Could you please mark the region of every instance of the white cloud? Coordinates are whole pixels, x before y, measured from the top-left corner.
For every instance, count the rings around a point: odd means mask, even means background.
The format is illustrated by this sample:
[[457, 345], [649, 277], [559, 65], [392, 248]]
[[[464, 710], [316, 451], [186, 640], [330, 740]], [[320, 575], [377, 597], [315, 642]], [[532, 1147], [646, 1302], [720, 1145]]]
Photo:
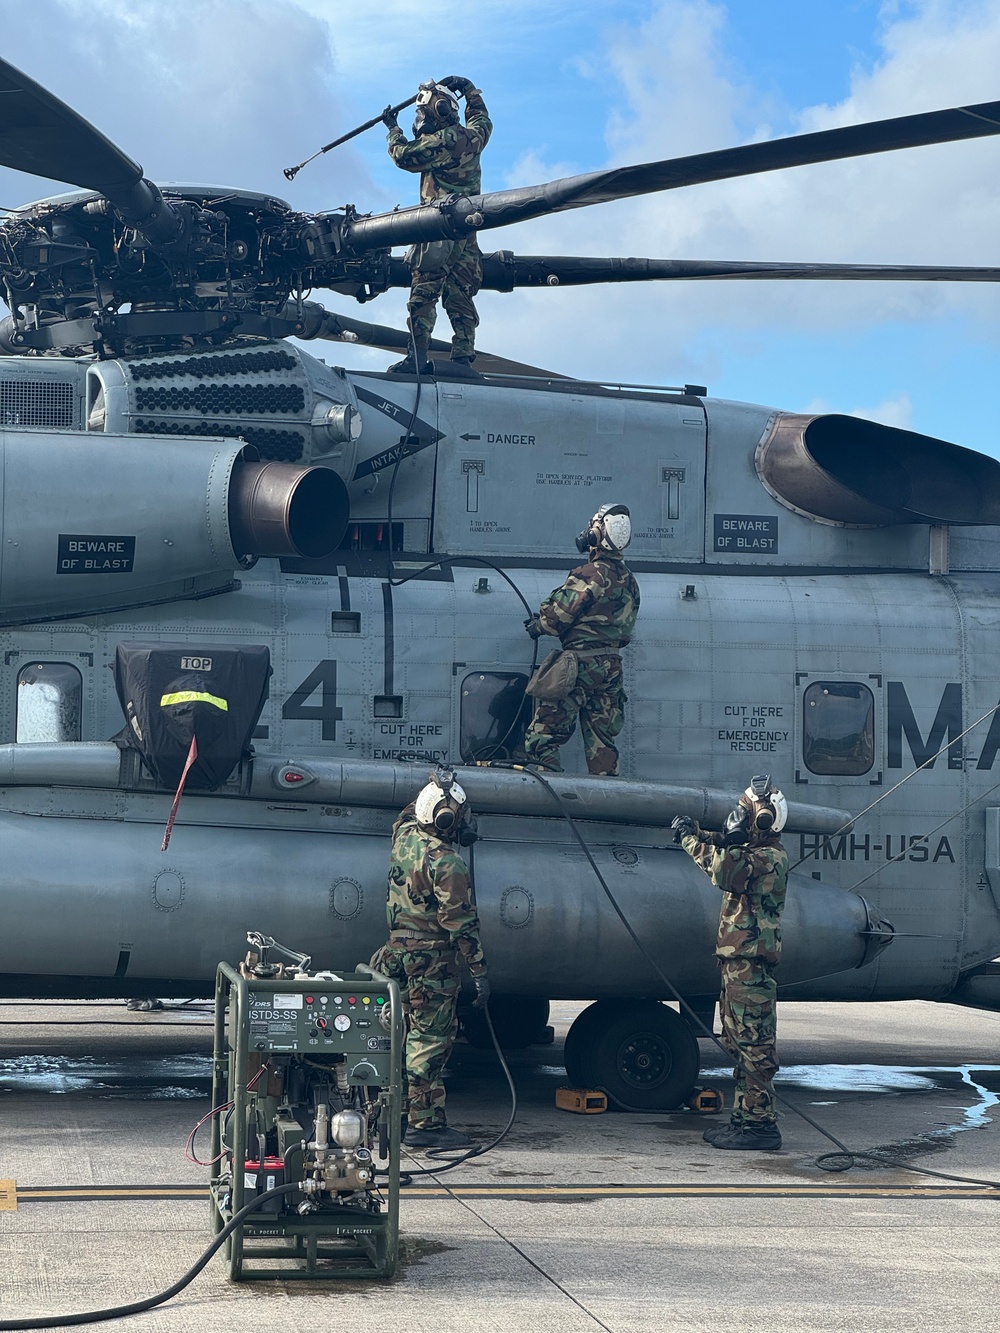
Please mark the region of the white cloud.
[[[642, 255], [665, 257], [944, 264], [1000, 264], [995, 230], [1000, 204], [1000, 149], [997, 139], [902, 151], [722, 182], [565, 214], [492, 235], [491, 243], [523, 252]], [[490, 342], [500, 337], [528, 358], [561, 344], [581, 351], [581, 330], [593, 331], [583, 349], [584, 375], [611, 359], [645, 378], [661, 364], [681, 362], [694, 374], [690, 349], [701, 333], [724, 326], [731, 330], [801, 332], [865, 329], [896, 322], [924, 324], [956, 313], [972, 321], [983, 337], [996, 339], [996, 288], [965, 284], [701, 282], [528, 294], [490, 314]], [[613, 30], [604, 75], [617, 81], [622, 99], [607, 128], [613, 163], [677, 156], [760, 137], [770, 109], [724, 55], [723, 8], [706, 0], [665, 0], [643, 26]], [[881, 35], [881, 57], [870, 67], [853, 70], [850, 95], [837, 105], [802, 108], [789, 129], [802, 132], [995, 98], [1000, 65], [1000, 0], [923, 0], [887, 23]], [[624, 332], [609, 348], [603, 332], [613, 327]]]
[[[359, 154], [342, 149], [334, 169], [288, 186], [281, 171], [351, 124], [352, 111], [331, 49], [329, 27], [292, 0], [198, 0], [196, 24], [188, 8], [167, 0], [56, 0], [25, 5], [19, 0], [0, 0], [0, 17], [5, 31], [5, 56], [96, 125], [156, 179], [228, 185], [293, 197], [297, 207], [316, 208], [375, 193]], [[5, 204], [32, 194], [24, 176], [2, 185]]]
[[908, 430], [913, 428], [913, 411], [912, 402], [908, 394], [904, 393], [897, 397], [886, 400], [872, 408], [857, 408], [852, 410], [849, 415], [892, 427]]
[[[200, 180], [275, 192], [304, 209], [331, 208], [348, 199], [375, 210], [412, 197], [411, 186], [368, 139], [339, 149], [288, 186], [280, 170], [371, 114], [375, 107], [441, 67], [488, 74], [501, 109], [490, 157], [495, 185], [531, 183], [601, 166], [683, 155], [787, 132], [804, 131], [991, 98], [1000, 66], [1000, 0], [922, 0], [884, 7], [877, 57], [852, 71], [849, 95], [834, 106], [777, 107], [729, 53], [724, 0], [658, 0], [637, 23], [634, 4], [520, 0], [441, 0], [431, 13], [418, 0], [386, 0], [377, 9], [327, 0], [199, 0], [196, 17], [172, 0], [0, 0], [6, 57], [52, 87], [160, 179]], [[573, 212], [483, 236], [484, 246], [532, 253], [948, 263], [998, 263], [995, 220], [1000, 200], [1000, 145], [986, 140], [768, 174]], [[953, 285], [704, 282], [556, 289], [480, 297], [482, 346], [583, 376], [717, 382], [724, 357], [760, 357], [777, 337], [858, 332], [895, 323], [924, 327], [956, 316], [986, 340], [996, 341], [996, 290]], [[22, 176], [1, 172], [0, 201], [11, 204], [43, 192]], [[402, 322], [403, 297], [392, 293], [362, 313], [382, 322]], [[570, 81], [577, 111], [590, 88], [592, 118], [563, 135]]]
[[294, 0], [301, 9], [327, 25], [336, 49], [339, 68], [360, 83], [378, 82], [384, 89], [395, 79], [401, 86], [454, 72], [449, 66], [462, 61], [482, 64], [486, 53], [491, 60], [500, 55], [514, 59], [529, 44], [545, 41], [545, 34], [577, 14], [579, 7], [568, 0], [547, 0], [540, 6], [536, 0], [477, 0], [473, 7], [465, 0], [436, 0], [432, 7], [423, 0], [381, 0], [375, 5], [348, 5], [342, 0]]

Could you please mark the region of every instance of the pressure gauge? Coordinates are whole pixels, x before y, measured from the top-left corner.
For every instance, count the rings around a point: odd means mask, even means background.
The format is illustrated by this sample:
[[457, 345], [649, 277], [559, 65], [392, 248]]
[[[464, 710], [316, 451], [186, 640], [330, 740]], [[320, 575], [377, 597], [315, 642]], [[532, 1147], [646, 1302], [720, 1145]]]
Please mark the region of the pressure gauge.
[[351, 1017], [346, 1013], [341, 1012], [336, 1014], [334, 1018], [334, 1025], [337, 1030], [341, 1032], [346, 1032], [351, 1026]]

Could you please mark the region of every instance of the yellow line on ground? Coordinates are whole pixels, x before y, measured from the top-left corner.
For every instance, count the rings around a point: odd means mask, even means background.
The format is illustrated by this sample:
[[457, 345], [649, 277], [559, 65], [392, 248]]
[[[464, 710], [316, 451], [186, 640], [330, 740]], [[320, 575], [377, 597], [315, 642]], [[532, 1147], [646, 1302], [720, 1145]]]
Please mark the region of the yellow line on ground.
[[[546, 1186], [509, 1184], [452, 1186], [450, 1190], [441, 1185], [406, 1186], [401, 1192], [401, 1199], [489, 1198], [518, 1200], [533, 1199], [640, 1199], [753, 1197], [792, 1198], [980, 1198], [1000, 1199], [1000, 1189], [987, 1186], [876, 1185], [776, 1184], [601, 1185]], [[0, 1182], [0, 1209], [15, 1210], [19, 1202], [82, 1202], [106, 1200], [153, 1199], [186, 1201], [207, 1199], [208, 1191], [203, 1187], [126, 1186], [44, 1187], [14, 1188], [14, 1182]]]

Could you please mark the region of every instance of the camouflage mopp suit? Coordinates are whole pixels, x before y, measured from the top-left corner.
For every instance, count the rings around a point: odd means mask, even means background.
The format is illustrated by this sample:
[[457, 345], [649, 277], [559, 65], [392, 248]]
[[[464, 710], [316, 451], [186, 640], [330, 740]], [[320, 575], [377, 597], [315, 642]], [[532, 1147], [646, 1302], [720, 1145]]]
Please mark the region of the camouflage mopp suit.
[[579, 719], [588, 769], [594, 775], [618, 776], [618, 751], [614, 743], [624, 724], [625, 693], [619, 648], [629, 643], [639, 610], [640, 596], [637, 582], [622, 557], [600, 552], [570, 573], [564, 583], [541, 606], [535, 619], [542, 633], [559, 637], [563, 649], [572, 649], [578, 653], [579, 666], [576, 684], [566, 698], [554, 701], [539, 699], [524, 743], [528, 761], [556, 772], [562, 771], [558, 749], [569, 740]]
[[466, 861], [450, 841], [417, 823], [412, 802], [394, 823], [387, 900], [388, 943], [375, 953], [370, 964], [399, 983], [407, 1014], [405, 1059], [409, 1125], [417, 1130], [446, 1125], [443, 1072], [458, 1033], [459, 954], [474, 976], [485, 970], [478, 915], [473, 900]]
[[[482, 283], [482, 257], [475, 234], [458, 240], [434, 242], [415, 246], [408, 255], [411, 271], [411, 289], [408, 304], [411, 331], [416, 340], [427, 344], [436, 323], [437, 303], [440, 298], [453, 328], [452, 356], [474, 356], [475, 334], [479, 321], [473, 300]], [[480, 156], [492, 133], [492, 124], [480, 90], [471, 87], [465, 91], [465, 124], [448, 125], [410, 141], [397, 126], [388, 133], [388, 150], [395, 163], [404, 170], [421, 173], [420, 197], [423, 204], [448, 194], [469, 195], [481, 193]]]
[[776, 985], [774, 974], [781, 952], [780, 921], [786, 895], [788, 857], [776, 835], [757, 838], [751, 846], [718, 847], [711, 835], [688, 835], [682, 838], [681, 846], [725, 894], [720, 916], [716, 953], [720, 961], [722, 988], [720, 1007], [723, 1043], [736, 1061], [733, 1121], [772, 1125], [778, 1120], [772, 1084], [779, 1067], [776, 1050]]

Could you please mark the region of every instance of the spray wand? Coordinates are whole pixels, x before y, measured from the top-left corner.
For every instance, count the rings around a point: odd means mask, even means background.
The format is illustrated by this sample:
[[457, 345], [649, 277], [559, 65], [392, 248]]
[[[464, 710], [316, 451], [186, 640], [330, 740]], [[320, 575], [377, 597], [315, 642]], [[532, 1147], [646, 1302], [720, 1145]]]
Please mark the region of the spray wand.
[[[292, 181], [301, 169], [320, 156], [350, 140], [378, 124], [382, 122], [385, 112], [380, 114], [322, 147], [309, 157], [299, 164], [284, 169], [283, 174], [287, 180]], [[418, 94], [415, 94], [406, 100], [391, 108], [392, 114], [397, 114], [416, 102]]]

